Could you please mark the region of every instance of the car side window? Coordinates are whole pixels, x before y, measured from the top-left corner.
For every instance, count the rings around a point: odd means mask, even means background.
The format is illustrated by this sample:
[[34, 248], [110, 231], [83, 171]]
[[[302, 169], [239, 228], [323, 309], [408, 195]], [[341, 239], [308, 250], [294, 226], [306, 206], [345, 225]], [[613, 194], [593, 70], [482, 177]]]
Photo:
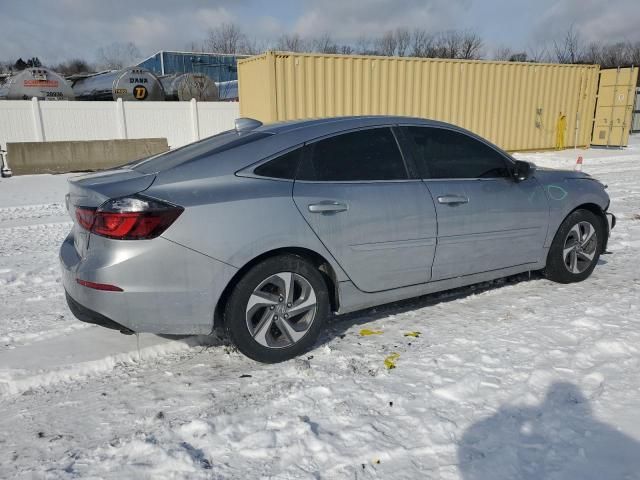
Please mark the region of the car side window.
[[490, 178], [509, 177], [510, 175], [506, 159], [498, 152], [489, 146], [463, 133], [447, 129], [430, 127], [403, 127], [403, 131], [412, 145], [415, 161], [421, 178], [439, 179], [454, 178]]
[[260, 176], [281, 179], [288, 179], [293, 180], [295, 177], [302, 151], [302, 147], [297, 149], [290, 151], [263, 164], [254, 169], [254, 174]]
[[296, 179], [300, 180], [321, 181], [329, 182], [334, 181], [402, 180], [408, 178], [406, 167], [394, 136], [390, 128], [386, 127], [355, 131], [334, 136], [308, 145], [305, 155]]

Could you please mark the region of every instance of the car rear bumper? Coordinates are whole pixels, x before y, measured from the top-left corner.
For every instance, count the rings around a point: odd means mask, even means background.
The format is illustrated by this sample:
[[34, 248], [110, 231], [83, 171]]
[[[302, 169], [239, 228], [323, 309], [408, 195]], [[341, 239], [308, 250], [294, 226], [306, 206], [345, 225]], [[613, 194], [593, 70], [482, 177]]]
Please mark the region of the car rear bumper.
[[[213, 328], [214, 310], [221, 293], [238, 269], [160, 237], [152, 240], [130, 241], [112, 240], [91, 235], [91, 245], [85, 257], [81, 258], [74, 246], [74, 236], [71, 232], [62, 245], [60, 251], [60, 261], [62, 269], [62, 282], [68, 298], [70, 308], [78, 319], [116, 329], [163, 334], [209, 334]], [[80, 285], [78, 279], [96, 283], [118, 286], [123, 291], [105, 291]]]
[[65, 291], [66, 300], [69, 308], [76, 318], [84, 322], [101, 326], [106, 328], [118, 330], [125, 334], [135, 333], [123, 325], [122, 325], [78, 303]]

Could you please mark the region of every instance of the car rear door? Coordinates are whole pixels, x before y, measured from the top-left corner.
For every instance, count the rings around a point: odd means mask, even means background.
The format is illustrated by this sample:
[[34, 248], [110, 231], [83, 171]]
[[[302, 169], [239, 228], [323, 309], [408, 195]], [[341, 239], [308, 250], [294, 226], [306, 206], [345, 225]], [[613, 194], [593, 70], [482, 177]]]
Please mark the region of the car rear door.
[[410, 179], [394, 134], [388, 126], [346, 132], [316, 141], [305, 146], [303, 157], [294, 185], [293, 198], [299, 210], [315, 233], [354, 283], [356, 287], [365, 292], [374, 292], [427, 282], [430, 278], [430, 272], [434, 254], [437, 229], [435, 207], [427, 189], [419, 179]]
[[548, 201], [541, 186], [534, 177], [517, 183], [511, 175], [512, 164], [503, 153], [486, 143], [463, 132], [447, 128], [407, 126], [401, 128], [402, 136], [410, 144], [417, 170], [427, 186], [434, 200], [438, 219], [438, 239], [432, 271], [432, 280], [438, 280], [538, 262], [544, 254], [543, 245], [546, 237], [549, 213]]

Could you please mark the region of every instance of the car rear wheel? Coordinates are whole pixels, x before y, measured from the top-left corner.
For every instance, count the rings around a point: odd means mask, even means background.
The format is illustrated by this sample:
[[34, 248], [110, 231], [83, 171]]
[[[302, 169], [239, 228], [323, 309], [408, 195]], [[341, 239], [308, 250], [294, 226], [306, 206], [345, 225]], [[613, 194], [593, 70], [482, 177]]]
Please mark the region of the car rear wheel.
[[581, 209], [573, 212], [562, 223], [555, 236], [548, 254], [545, 274], [548, 279], [561, 283], [570, 283], [584, 280], [591, 274], [598, 260], [604, 244], [605, 232], [603, 228], [603, 222], [593, 212]]
[[290, 359], [303, 353], [313, 346], [329, 313], [329, 299], [327, 286], [322, 275], [316, 267], [301, 257], [293, 255], [281, 255], [266, 260], [254, 266], [237, 284], [226, 305], [224, 323], [230, 339], [243, 354], [257, 361], [265, 363], [274, 363]]

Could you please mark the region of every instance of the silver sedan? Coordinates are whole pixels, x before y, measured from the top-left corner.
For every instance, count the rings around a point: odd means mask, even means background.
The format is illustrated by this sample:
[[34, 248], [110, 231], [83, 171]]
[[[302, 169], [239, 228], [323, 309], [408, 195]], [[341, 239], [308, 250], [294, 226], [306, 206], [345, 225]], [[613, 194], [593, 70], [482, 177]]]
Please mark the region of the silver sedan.
[[276, 362], [295, 357], [313, 346], [330, 312], [343, 313], [528, 271], [543, 270], [548, 279], [564, 283], [582, 281], [590, 275], [606, 245], [616, 218], [607, 212], [609, 201], [605, 186], [585, 173], [542, 169], [518, 160], [472, 133], [449, 124], [414, 118], [373, 116], [324, 119], [264, 125], [253, 119], [238, 119], [235, 129], [160, 155], [118, 168], [71, 179], [67, 207], [76, 224], [59, 251], [68, 305], [79, 319], [124, 331], [166, 334], [207, 334], [222, 326], [240, 351], [259, 362]]

